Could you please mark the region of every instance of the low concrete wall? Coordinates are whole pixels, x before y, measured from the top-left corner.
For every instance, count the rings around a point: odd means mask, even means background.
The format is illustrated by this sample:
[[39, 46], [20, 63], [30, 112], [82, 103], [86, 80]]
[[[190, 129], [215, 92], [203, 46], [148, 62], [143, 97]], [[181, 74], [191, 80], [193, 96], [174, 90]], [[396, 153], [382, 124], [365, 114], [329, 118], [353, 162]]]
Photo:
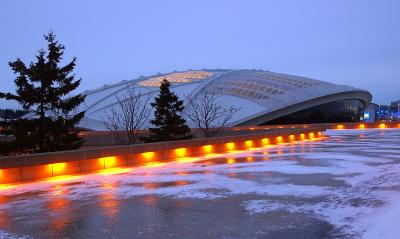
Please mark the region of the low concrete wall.
[[237, 130], [243, 132], [246, 130], [256, 131], [261, 130], [267, 130], [286, 129], [290, 128], [292, 129], [296, 129], [312, 127], [321, 127], [327, 129], [347, 129], [382, 128], [400, 128], [400, 122], [377, 122], [371, 123], [356, 122], [352, 123], [329, 123], [307, 124], [303, 124], [281, 125], [273, 125], [253, 126], [249, 126], [233, 127], [228, 130]]
[[170, 161], [178, 158], [198, 156], [213, 153], [223, 153], [236, 150], [243, 150], [277, 143], [316, 138], [322, 136], [322, 132], [326, 128], [318, 126], [307, 126], [307, 128], [300, 127], [296, 128], [287, 128], [268, 133], [264, 132], [256, 132], [244, 135], [240, 135], [210, 138], [144, 144], [106, 147], [93, 149], [66, 151], [36, 154], [5, 157], [0, 159], [0, 184], [11, 183], [20, 181], [33, 180], [63, 175], [77, 174], [102, 170], [110, 168], [143, 165], [149, 163]]

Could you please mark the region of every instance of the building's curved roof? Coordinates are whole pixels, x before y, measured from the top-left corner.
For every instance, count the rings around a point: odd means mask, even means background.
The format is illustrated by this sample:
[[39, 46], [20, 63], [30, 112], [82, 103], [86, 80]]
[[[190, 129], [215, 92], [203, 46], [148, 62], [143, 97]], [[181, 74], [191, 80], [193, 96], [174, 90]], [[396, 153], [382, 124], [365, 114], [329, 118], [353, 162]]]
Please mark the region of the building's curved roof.
[[167, 74], [159, 74], [148, 77], [140, 77], [134, 80], [125, 81], [84, 92], [86, 96], [85, 105], [87, 111], [85, 119], [81, 123], [82, 127], [93, 129], [104, 129], [103, 123], [105, 111], [110, 110], [116, 103], [115, 96], [122, 92], [128, 87], [134, 87], [142, 94], [157, 94], [161, 80], [166, 79], [172, 84], [171, 88], [180, 98], [185, 99], [189, 96], [193, 98], [202, 92], [213, 92], [217, 90], [223, 94], [222, 100], [242, 109], [230, 122], [231, 125], [255, 125], [304, 109], [317, 105], [333, 101], [347, 99], [360, 99], [367, 105], [371, 100], [371, 94], [367, 91], [347, 86], [334, 84], [313, 79], [261, 70], [216, 70], [192, 70], [181, 72], [175, 72]]

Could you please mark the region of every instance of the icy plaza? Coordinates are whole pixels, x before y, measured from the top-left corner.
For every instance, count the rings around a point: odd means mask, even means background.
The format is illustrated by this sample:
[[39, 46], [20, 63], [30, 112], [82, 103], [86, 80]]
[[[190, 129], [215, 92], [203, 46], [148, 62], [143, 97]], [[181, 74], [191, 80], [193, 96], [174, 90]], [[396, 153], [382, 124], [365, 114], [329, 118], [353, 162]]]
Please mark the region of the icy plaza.
[[220, 155], [215, 158], [205, 157], [192, 160], [125, 169], [109, 174], [100, 173], [71, 177], [69, 181], [48, 181], [22, 184], [17, 187], [2, 189], [0, 193], [0, 238], [190, 238], [397, 238], [400, 233], [400, 129], [373, 129], [369, 130], [328, 130], [324, 139], [316, 141], [304, 141], [291, 144], [274, 145], [263, 149]]

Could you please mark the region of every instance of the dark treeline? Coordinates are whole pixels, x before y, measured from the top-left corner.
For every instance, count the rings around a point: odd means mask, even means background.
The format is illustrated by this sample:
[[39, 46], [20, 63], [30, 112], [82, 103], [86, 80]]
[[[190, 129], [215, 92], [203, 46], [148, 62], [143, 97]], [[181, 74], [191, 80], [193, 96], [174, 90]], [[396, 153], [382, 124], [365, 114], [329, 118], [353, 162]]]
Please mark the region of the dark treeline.
[[25, 115], [30, 112], [28, 110], [24, 110], [18, 109], [17, 110], [11, 109], [0, 109], [0, 117], [5, 120], [12, 120], [17, 119]]

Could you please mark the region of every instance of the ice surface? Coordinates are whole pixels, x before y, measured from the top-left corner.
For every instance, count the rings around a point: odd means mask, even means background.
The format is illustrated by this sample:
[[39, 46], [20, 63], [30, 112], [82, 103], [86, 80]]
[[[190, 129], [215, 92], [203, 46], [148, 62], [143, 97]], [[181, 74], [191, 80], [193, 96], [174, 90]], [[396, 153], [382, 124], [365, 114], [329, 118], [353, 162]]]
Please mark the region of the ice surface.
[[31, 239], [31, 237], [26, 235], [15, 235], [2, 231], [0, 231], [0, 239]]
[[[20, 215], [39, 214], [46, 209], [45, 205], [55, 200], [67, 200], [75, 203], [100, 197], [105, 194], [112, 194], [118, 201], [148, 195], [178, 199], [215, 200], [223, 200], [235, 197], [243, 197], [242, 202], [238, 206], [244, 208], [249, 215], [260, 215], [280, 211], [291, 214], [304, 214], [328, 222], [344, 235], [367, 238], [397, 238], [400, 233], [400, 171], [400, 130], [351, 130], [329, 131], [329, 136], [321, 141], [300, 142], [293, 145], [280, 145], [257, 150], [221, 155], [216, 158], [203, 157], [186, 162], [174, 162], [160, 165], [139, 167], [122, 170], [113, 175], [93, 174], [76, 177], [66, 182], [39, 182], [24, 184], [13, 188], [0, 191], [0, 196], [14, 198], [0, 203], [0, 210]], [[0, 231], [0, 238], [7, 233]], [[235, 163], [227, 163], [229, 157]]]

